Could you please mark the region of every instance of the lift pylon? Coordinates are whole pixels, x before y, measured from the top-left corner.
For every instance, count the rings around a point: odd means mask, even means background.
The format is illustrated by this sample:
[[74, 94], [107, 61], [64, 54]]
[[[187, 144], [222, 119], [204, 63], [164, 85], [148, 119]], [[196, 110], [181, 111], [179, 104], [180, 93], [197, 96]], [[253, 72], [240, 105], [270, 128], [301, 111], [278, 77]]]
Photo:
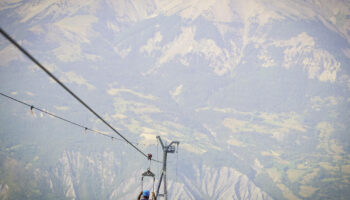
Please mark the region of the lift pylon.
[[[156, 193], [157, 200], [158, 198], [158, 197], [162, 196], [167, 200], [167, 183], [166, 179], [167, 155], [169, 153], [174, 153], [180, 142], [178, 141], [173, 141], [168, 145], [164, 144], [159, 135], [157, 138], [159, 141], [161, 145], [163, 152], [163, 163], [161, 176], [159, 182]], [[159, 192], [163, 177], [164, 177], [164, 185], [163, 183], [164, 189], [164, 194], [159, 194]], [[176, 145], [177, 145], [176, 148], [175, 146]]]

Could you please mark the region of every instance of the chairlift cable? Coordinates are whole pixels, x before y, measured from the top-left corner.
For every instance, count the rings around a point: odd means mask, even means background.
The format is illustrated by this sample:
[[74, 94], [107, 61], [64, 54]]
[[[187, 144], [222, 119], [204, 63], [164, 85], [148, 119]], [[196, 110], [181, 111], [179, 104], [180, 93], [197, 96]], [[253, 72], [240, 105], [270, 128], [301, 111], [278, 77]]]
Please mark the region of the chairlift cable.
[[[41, 69], [49, 76], [53, 79], [70, 94], [79, 102], [93, 114], [99, 119], [115, 133], [121, 137], [124, 140], [141, 154], [147, 158], [147, 155], [138, 148], [127, 139], [120, 133], [107, 122], [89, 106], [73, 92], [55, 76], [47, 69], [37, 60], [28, 52], [20, 45], [8, 34], [0, 27], [0, 31], [2, 35], [16, 47]], [[161, 163], [161, 162], [154, 160], [155, 161]]]
[[[104, 133], [101, 131], [95, 129], [89, 128], [88, 127], [77, 123], [59, 116], [48, 111], [44, 109], [42, 109], [36, 106], [32, 105], [29, 104], [17, 99], [4, 94], [0, 92], [0, 96], [1, 95], [11, 100], [24, 105], [30, 107], [31, 111], [33, 110], [37, 110], [42, 113], [44, 113], [53, 117], [71, 124], [82, 128], [86, 131], [88, 130], [89, 131], [102, 135], [108, 137], [113, 140], [117, 140], [125, 142], [124, 141], [124, 140], [115, 137], [108, 134]], [[133, 143], [136, 145], [139, 143]]]

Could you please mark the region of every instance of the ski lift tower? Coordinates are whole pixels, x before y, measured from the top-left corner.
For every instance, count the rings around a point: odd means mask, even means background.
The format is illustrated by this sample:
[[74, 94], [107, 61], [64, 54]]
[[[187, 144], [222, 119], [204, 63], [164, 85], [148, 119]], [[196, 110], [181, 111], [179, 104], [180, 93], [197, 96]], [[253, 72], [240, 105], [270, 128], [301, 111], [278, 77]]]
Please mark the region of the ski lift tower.
[[[164, 144], [160, 137], [161, 136], [157, 136], [157, 138], [159, 141], [162, 147], [163, 153], [163, 164], [161, 176], [159, 182], [157, 189], [156, 196], [158, 200], [158, 196], [163, 197], [167, 200], [167, 185], [166, 172], [167, 154], [170, 153], [175, 153], [175, 150], [177, 147], [178, 150], [179, 141], [173, 141], [168, 145]], [[161, 185], [162, 179], [164, 176], [164, 192], [163, 194], [159, 194], [159, 190]], [[175, 144], [176, 145], [177, 145], [176, 147], [175, 149]]]

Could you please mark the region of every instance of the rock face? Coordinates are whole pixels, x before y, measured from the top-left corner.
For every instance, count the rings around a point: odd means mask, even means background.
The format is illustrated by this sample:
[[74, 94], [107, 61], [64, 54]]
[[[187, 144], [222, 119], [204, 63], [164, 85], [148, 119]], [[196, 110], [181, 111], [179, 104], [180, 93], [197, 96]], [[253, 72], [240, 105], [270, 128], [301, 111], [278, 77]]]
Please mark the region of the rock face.
[[8, 185], [6, 184], [0, 184], [0, 199], [8, 199], [9, 189]]
[[[65, 152], [62, 156], [57, 167], [53, 171], [57, 174], [51, 174], [58, 182], [55, 184], [60, 184], [63, 189], [64, 196], [70, 199], [80, 199], [85, 198], [81, 187], [82, 183], [86, 177], [82, 177], [85, 170], [90, 171], [90, 178], [102, 184], [97, 184], [93, 191], [99, 191], [109, 199], [131, 199], [136, 197], [140, 187], [140, 175], [143, 171], [130, 172], [129, 178], [118, 181], [118, 174], [112, 170], [120, 167], [112, 152], [104, 152], [102, 156], [93, 157], [85, 156], [78, 152]], [[177, 182], [172, 179], [168, 179], [168, 194], [170, 199], [216, 199], [238, 199], [245, 200], [249, 199], [256, 200], [270, 200], [272, 198], [264, 192], [251, 181], [243, 174], [232, 168], [225, 167], [219, 168], [214, 168], [207, 166], [195, 166], [191, 169], [186, 169], [186, 171], [192, 171], [195, 173], [188, 175], [179, 171]], [[151, 181], [145, 181], [144, 188], [152, 188]], [[88, 167], [82, 164], [87, 162], [91, 163]], [[113, 163], [116, 165], [109, 165]]]
[[225, 167], [219, 168], [213, 168], [208, 166], [202, 165], [204, 166], [193, 166], [193, 170], [194, 172], [193, 176], [187, 177], [183, 175], [181, 176], [181, 180], [185, 180], [183, 184], [180, 184], [171, 182], [170, 187], [170, 192], [172, 199], [218, 199], [222, 200], [227, 199], [234, 199], [245, 200], [249, 199], [260, 200], [269, 200], [273, 199], [259, 188], [245, 175], [232, 168]]

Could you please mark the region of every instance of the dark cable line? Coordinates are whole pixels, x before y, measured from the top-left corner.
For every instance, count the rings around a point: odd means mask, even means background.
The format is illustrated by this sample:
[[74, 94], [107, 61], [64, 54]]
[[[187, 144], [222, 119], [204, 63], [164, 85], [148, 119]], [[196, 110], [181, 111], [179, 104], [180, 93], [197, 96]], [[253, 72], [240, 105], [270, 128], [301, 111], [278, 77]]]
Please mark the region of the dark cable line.
[[[31, 105], [15, 98], [7, 95], [0, 92], [0, 96], [1, 95], [11, 100], [29, 107], [31, 112], [33, 111], [33, 109], [51, 116], [76, 126], [83, 128], [85, 132], [88, 131], [90, 131], [104, 136], [109, 137], [113, 142], [113, 140], [117, 140], [122, 142], [126, 142], [124, 140], [115, 137], [98, 130], [90, 128], [87, 128], [89, 127], [77, 123], [64, 118], [54, 114], [50, 112], [33, 105]], [[145, 145], [147, 144], [132, 142], [135, 145]], [[157, 160], [153, 160], [157, 162], [158, 162], [158, 157]], [[153, 145], [155, 144], [150, 144]]]
[[[64, 118], [54, 114], [45, 110], [40, 108], [33, 105], [28, 104], [22, 101], [9, 96], [4, 94], [0, 92], [0, 96], [1, 95], [7, 98], [16, 102], [24, 105], [30, 107], [31, 112], [34, 109], [39, 111], [40, 112], [44, 113], [53, 117], [61, 120], [76, 126], [80, 127], [84, 129], [84, 131], [90, 131], [104, 136], [109, 137], [113, 142], [113, 140], [117, 140], [122, 142], [126, 142], [124, 140], [115, 137], [98, 130], [86, 127], [86, 126], [79, 124]], [[147, 144], [132, 142], [135, 145], [145, 145]], [[158, 160], [159, 159], [153, 161], [159, 162]]]
[[[33, 105], [31, 105], [19, 100], [4, 94], [0, 92], [0, 96], [1, 95], [11, 100], [15, 101], [19, 103], [27, 106], [30, 107], [31, 112], [34, 109], [51, 116], [53, 117], [61, 120], [74, 125], [80, 127], [84, 129], [84, 131], [88, 131], [86, 130], [102, 135], [108, 137], [113, 140], [116, 139], [114, 140], [125, 141], [121, 139], [120, 139], [97, 130], [90, 128], [87, 127], [69, 120], [54, 114], [43, 109], [37, 107]], [[136, 145], [138, 145], [138, 143], [133, 143]]]
[[140, 153], [148, 159], [147, 155], [138, 148], [127, 139], [114, 128], [108, 123], [90, 107], [74, 93], [65, 85], [49, 71], [38, 61], [22, 47], [9, 35], [0, 27], [0, 30], [1, 34], [15, 46], [33, 62], [45, 72], [49, 76], [53, 79], [62, 87], [69, 93], [86, 108], [92, 113], [106, 125], [111, 129], [129, 144]]

